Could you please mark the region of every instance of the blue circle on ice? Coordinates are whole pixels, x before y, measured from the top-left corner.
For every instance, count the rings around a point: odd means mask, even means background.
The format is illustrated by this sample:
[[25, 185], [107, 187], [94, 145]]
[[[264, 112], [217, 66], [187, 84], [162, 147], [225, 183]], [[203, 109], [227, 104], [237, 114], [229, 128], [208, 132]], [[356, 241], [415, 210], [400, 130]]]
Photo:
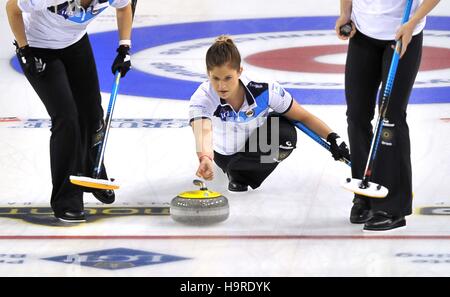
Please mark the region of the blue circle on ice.
[[[180, 42], [204, 38], [214, 38], [222, 34], [236, 35], [278, 32], [306, 31], [315, 30], [333, 30], [336, 17], [332, 16], [325, 17], [302, 17], [236, 20], [212, 21], [185, 23], [133, 28], [133, 45], [132, 49], [133, 55], [150, 48]], [[179, 79], [133, 69], [120, 82], [119, 93], [147, 97], [182, 100], [188, 100], [200, 83], [196, 80]], [[110, 92], [113, 76], [110, 70], [111, 64], [116, 54], [115, 49], [118, 42], [117, 30], [111, 31], [91, 34], [90, 37], [94, 50], [101, 88], [105, 92]], [[286, 88], [298, 100], [303, 104], [345, 104], [344, 93], [343, 89], [311, 88]], [[435, 80], [436, 87], [415, 87], [410, 99], [410, 103], [439, 103], [450, 102], [450, 87], [437, 84], [445, 81], [445, 78], [439, 81]], [[450, 31], [450, 17], [428, 17], [426, 30]], [[19, 70], [20, 68], [15, 57], [12, 62], [14, 68]], [[447, 32], [446, 37], [450, 37]]]

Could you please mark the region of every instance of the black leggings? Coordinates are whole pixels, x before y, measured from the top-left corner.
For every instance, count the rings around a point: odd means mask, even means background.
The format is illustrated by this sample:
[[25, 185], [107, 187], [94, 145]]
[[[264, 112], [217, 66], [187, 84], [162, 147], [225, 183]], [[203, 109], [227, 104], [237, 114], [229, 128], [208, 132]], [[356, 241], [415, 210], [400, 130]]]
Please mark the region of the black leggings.
[[[384, 199], [367, 199], [357, 195], [356, 198], [364, 199], [374, 211], [384, 211], [394, 215], [402, 216], [412, 214], [412, 174], [411, 167], [409, 129], [406, 121], [408, 100], [421, 62], [423, 33], [421, 33], [413, 37], [404, 56], [400, 59], [393, 86], [386, 117], [389, 122], [382, 131], [382, 138], [377, 153], [371, 180], [388, 188], [390, 194]], [[378, 92], [381, 83], [380, 99], [385, 86], [393, 52], [392, 46], [395, 41], [385, 41], [373, 39], [358, 32], [350, 39], [345, 72], [345, 91], [347, 103], [347, 112], [348, 132], [350, 144], [353, 177], [362, 179], [368, 156], [371, 140], [373, 135], [371, 121], [374, 115]]]
[[50, 145], [50, 155], [53, 189], [51, 197], [51, 204], [56, 216], [66, 211], [78, 211], [83, 210], [83, 193], [81, 189], [71, 184], [69, 180], [70, 175], [82, 174], [90, 176], [92, 172], [92, 157], [89, 151], [91, 144], [91, 138], [102, 122], [103, 112], [98, 78], [94, 58], [88, 37], [86, 34], [80, 41], [66, 48], [56, 50], [52, 49], [32, 48], [33, 54], [37, 57], [42, 59], [46, 64], [46, 68], [42, 77], [35, 77], [25, 73], [28, 80], [44, 104], [52, 122]]
[[[280, 162], [287, 158], [296, 147], [297, 139], [296, 128], [284, 117], [275, 113], [269, 115], [265, 124], [254, 131], [247, 141], [243, 152], [239, 152], [232, 155], [223, 155], [215, 152], [214, 157], [215, 162], [228, 176], [230, 180], [250, 186], [254, 189], [259, 187], [266, 178], [273, 172]], [[271, 133], [273, 123], [279, 123], [279, 129], [274, 128], [275, 134]], [[271, 141], [273, 137], [278, 137], [278, 147], [273, 147], [276, 143]], [[253, 139], [257, 143], [251, 143]], [[269, 145], [268, 147], [264, 148], [265, 145]]]

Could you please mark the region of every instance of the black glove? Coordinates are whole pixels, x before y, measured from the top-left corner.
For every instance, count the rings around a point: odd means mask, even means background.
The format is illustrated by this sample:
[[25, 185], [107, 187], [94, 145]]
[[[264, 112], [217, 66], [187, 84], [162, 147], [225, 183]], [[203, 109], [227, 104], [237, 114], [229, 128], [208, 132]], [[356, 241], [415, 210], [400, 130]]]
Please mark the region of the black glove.
[[118, 54], [117, 55], [112, 65], [111, 69], [113, 74], [115, 75], [116, 71], [120, 71], [122, 77], [125, 77], [126, 73], [130, 70], [131, 66], [131, 61], [129, 52], [130, 48], [129, 46], [125, 45], [120, 45], [117, 49]]
[[333, 132], [331, 132], [327, 137], [327, 141], [330, 145], [330, 151], [332, 155], [335, 160], [339, 160], [343, 158], [345, 158], [350, 161], [350, 154], [347, 146], [345, 142], [341, 139], [339, 135]]
[[43, 75], [46, 67], [46, 63], [42, 61], [42, 59], [36, 57], [33, 53], [31, 48], [27, 45], [19, 48], [17, 43], [15, 41], [14, 45], [16, 46], [16, 53], [20, 63], [22, 66], [24, 72], [30, 75], [35, 77], [39, 77]]

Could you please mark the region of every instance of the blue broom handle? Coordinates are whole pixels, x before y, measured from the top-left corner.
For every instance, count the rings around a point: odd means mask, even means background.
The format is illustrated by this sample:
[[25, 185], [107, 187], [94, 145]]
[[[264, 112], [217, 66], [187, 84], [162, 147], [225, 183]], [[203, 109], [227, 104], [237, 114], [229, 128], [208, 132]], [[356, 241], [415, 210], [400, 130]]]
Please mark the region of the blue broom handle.
[[[389, 70], [385, 88], [383, 94], [382, 100], [380, 105], [379, 116], [376, 124], [374, 137], [373, 142], [370, 148], [368, 161], [366, 165], [363, 181], [367, 182], [372, 172], [371, 166], [375, 159], [377, 153], [382, 131], [383, 125], [383, 121], [386, 115], [387, 110], [392, 89], [398, 66], [402, 44], [401, 39], [396, 41], [395, 49], [394, 51]], [[407, 1], [402, 21], [402, 25], [408, 22], [410, 16], [413, 0], [409, 0]]]
[[110, 99], [107, 111], [105, 123], [105, 130], [104, 134], [103, 139], [99, 147], [97, 156], [96, 165], [94, 170], [97, 178], [100, 176], [101, 169], [101, 165], [103, 162], [106, 146], [106, 144], [108, 139], [110, 126], [111, 126], [112, 116], [114, 109], [118, 92], [119, 84], [121, 76], [120, 71], [116, 71], [115, 77], [110, 97]]

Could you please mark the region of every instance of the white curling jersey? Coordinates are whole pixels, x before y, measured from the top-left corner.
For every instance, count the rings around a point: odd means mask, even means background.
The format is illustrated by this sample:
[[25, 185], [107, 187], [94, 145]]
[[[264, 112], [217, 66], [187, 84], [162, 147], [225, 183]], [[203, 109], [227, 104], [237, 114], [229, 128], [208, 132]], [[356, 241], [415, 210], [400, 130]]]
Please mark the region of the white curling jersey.
[[130, 0], [93, 0], [86, 9], [76, 5], [74, 0], [17, 0], [18, 5], [22, 12], [25, 26], [25, 31], [28, 42], [31, 47], [55, 49], [60, 49], [65, 48], [79, 41], [86, 33], [88, 24], [103, 11], [110, 6], [117, 8], [121, 8], [127, 6]]
[[293, 104], [293, 97], [277, 83], [255, 82], [243, 74], [240, 76], [240, 81], [245, 88], [245, 100], [239, 111], [235, 111], [225, 100], [220, 98], [213, 88], [209, 81], [203, 82], [190, 99], [189, 112], [190, 123], [194, 120], [204, 118], [211, 119], [213, 132], [213, 147], [215, 152], [225, 155], [231, 155], [238, 152], [244, 148], [245, 144], [251, 133], [266, 122], [269, 112], [273, 110], [278, 113], [282, 114], [287, 112]]
[[[397, 30], [401, 25], [407, 0], [352, 0], [352, 14], [351, 18], [357, 29], [365, 35], [375, 39], [384, 40], [394, 40]], [[414, 30], [413, 35], [417, 35], [424, 29], [426, 21], [426, 16], [417, 25]], [[415, 12], [422, 2], [422, 0], [413, 0], [410, 16], [414, 15]]]

